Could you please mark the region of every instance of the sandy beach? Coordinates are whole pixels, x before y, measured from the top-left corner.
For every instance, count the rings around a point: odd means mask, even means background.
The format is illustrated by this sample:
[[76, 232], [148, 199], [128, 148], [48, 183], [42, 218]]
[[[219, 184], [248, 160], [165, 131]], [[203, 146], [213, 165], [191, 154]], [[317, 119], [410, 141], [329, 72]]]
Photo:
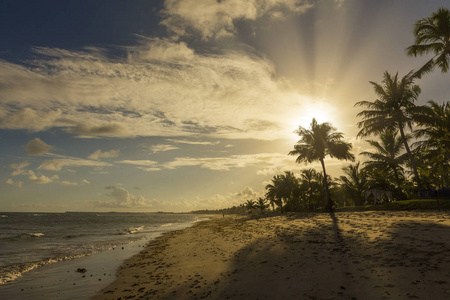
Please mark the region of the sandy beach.
[[328, 214], [299, 214], [255, 217], [221, 216], [208, 221], [200, 222], [187, 229], [168, 233], [152, 242], [139, 254], [124, 262], [119, 270], [117, 279], [109, 286], [93, 299], [304, 299], [450, 299], [450, 212], [401, 211], [397, 212], [356, 212]]

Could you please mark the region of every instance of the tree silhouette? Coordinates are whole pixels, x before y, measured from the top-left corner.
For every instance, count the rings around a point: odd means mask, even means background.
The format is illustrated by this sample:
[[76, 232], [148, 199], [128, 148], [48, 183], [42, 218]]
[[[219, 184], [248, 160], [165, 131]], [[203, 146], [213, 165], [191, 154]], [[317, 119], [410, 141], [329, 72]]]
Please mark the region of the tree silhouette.
[[306, 169], [301, 171], [300, 178], [300, 187], [302, 191], [306, 194], [307, 200], [307, 209], [311, 211], [311, 204], [314, 200], [315, 203], [320, 195], [321, 183], [318, 182], [318, 175], [316, 171], [314, 169], [310, 168], [311, 169]]
[[296, 163], [310, 163], [314, 161], [320, 161], [323, 171], [323, 182], [325, 189], [325, 196], [327, 203], [327, 209], [331, 211], [333, 210], [333, 204], [330, 195], [324, 159], [328, 155], [332, 158], [336, 158], [340, 160], [354, 160], [354, 155], [350, 153], [352, 147], [351, 144], [343, 141], [343, 134], [339, 132], [329, 123], [324, 123], [318, 124], [314, 117], [309, 130], [300, 126], [295, 132], [300, 136], [300, 140], [294, 146], [294, 150], [290, 151], [288, 155], [297, 155]]
[[343, 168], [345, 176], [340, 176], [341, 186], [345, 191], [348, 195], [350, 199], [352, 199], [355, 205], [363, 205], [365, 201], [365, 191], [369, 188], [369, 184], [368, 179], [364, 171], [360, 167], [360, 162], [348, 166]]
[[424, 18], [416, 22], [414, 29], [415, 40], [415, 44], [406, 49], [407, 54], [411, 56], [423, 55], [432, 52], [435, 56], [430, 60], [415, 73], [414, 76], [420, 78], [425, 74], [430, 72], [436, 65], [441, 69], [442, 73], [447, 73], [449, 69], [450, 51], [450, 10], [443, 8], [439, 8], [437, 12], [433, 13], [430, 17]]
[[355, 106], [362, 106], [367, 108], [356, 115], [363, 118], [362, 122], [358, 122], [358, 127], [361, 128], [357, 136], [362, 137], [370, 135], [383, 133], [387, 130], [397, 130], [399, 131], [415, 176], [418, 187], [421, 188], [421, 184], [415, 161], [408, 143], [408, 139], [405, 133], [405, 126], [412, 130], [412, 113], [415, 108], [414, 102], [418, 97], [421, 91], [419, 86], [414, 83], [413, 70], [401, 79], [398, 78], [398, 72], [395, 76], [391, 76], [388, 72], [384, 73], [382, 84], [370, 82], [373, 86], [374, 90], [378, 97], [375, 101], [361, 101], [356, 103]]
[[450, 174], [448, 170], [450, 169], [450, 101], [440, 105], [433, 101], [428, 101], [428, 105], [420, 106], [415, 110], [413, 115], [415, 123], [420, 127], [414, 132], [414, 136], [419, 140], [412, 145], [417, 146], [416, 151], [417, 155], [421, 157], [419, 169], [421, 176], [426, 176], [428, 180], [427, 186], [433, 185], [442, 188], [450, 183]]
[[[372, 140], [368, 140], [366, 141], [373, 147], [375, 151], [373, 152], [366, 151], [359, 154], [367, 156], [370, 160], [364, 163], [366, 166], [378, 168], [392, 171], [396, 181], [397, 187], [400, 194], [401, 190], [401, 185], [400, 174], [399, 174], [402, 170], [401, 164], [405, 163], [407, 154], [403, 153], [404, 145], [402, 139], [397, 134], [397, 133], [391, 130], [388, 130], [380, 135], [380, 142]], [[408, 141], [409, 140], [410, 136], [407, 136]]]
[[284, 204], [287, 204], [292, 197], [295, 192], [295, 189], [298, 188], [298, 179], [290, 172], [285, 172], [285, 174], [273, 176], [271, 184], [266, 185], [266, 198], [275, 203], [280, 208], [281, 212], [284, 212]]
[[259, 197], [256, 202], [256, 208], [260, 209], [261, 213], [262, 212], [270, 205], [267, 204], [267, 200], [263, 198]]
[[416, 145], [431, 152], [431, 154], [441, 157], [445, 161], [450, 161], [450, 102], [447, 102], [440, 105], [432, 100], [428, 101], [428, 105], [418, 107], [414, 112], [413, 117], [416, 124], [423, 128], [416, 129], [414, 134], [416, 138], [426, 138], [418, 141], [415, 145]]

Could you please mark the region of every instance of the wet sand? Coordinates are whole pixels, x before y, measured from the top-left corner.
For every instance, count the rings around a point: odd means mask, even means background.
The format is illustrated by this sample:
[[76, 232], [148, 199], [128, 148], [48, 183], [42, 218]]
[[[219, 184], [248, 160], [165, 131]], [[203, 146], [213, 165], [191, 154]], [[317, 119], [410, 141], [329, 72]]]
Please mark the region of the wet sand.
[[259, 217], [241, 217], [225, 216], [202, 222], [184, 230], [171, 232], [153, 241], [139, 254], [126, 261], [120, 269], [116, 280], [93, 299], [322, 299], [450, 299], [450, 212], [414, 212], [359, 212], [327, 214], [299, 214]]

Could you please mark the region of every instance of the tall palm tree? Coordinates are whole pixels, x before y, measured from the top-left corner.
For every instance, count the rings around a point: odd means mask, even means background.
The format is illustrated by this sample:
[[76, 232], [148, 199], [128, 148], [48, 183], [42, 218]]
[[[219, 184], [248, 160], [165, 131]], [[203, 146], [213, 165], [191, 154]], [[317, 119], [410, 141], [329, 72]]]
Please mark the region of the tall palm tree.
[[[367, 156], [370, 160], [363, 163], [367, 166], [388, 170], [391, 170], [394, 174], [398, 190], [401, 191], [401, 187], [400, 174], [399, 174], [402, 170], [401, 164], [405, 163], [407, 154], [403, 153], [404, 145], [401, 137], [396, 134], [398, 133], [391, 130], [388, 130], [380, 135], [380, 141], [369, 140], [365, 141], [370, 144], [374, 148], [374, 152], [365, 151], [359, 154]], [[407, 139], [411, 138], [407, 135]]]
[[365, 201], [365, 191], [369, 189], [369, 184], [368, 179], [364, 171], [360, 169], [360, 162], [348, 166], [343, 168], [345, 176], [340, 176], [341, 186], [346, 192], [353, 201], [355, 205], [363, 205]]
[[352, 145], [342, 140], [343, 136], [342, 132], [336, 132], [336, 129], [329, 122], [318, 124], [314, 117], [309, 130], [300, 126], [295, 132], [300, 136], [300, 140], [294, 146], [294, 150], [290, 151], [288, 155], [297, 155], [296, 163], [310, 163], [314, 161], [320, 161], [323, 171], [323, 182], [325, 189], [325, 196], [327, 203], [327, 210], [328, 208], [331, 212], [333, 208], [333, 203], [330, 196], [329, 188], [324, 160], [328, 155], [332, 158], [336, 158], [340, 160], [354, 160], [354, 155], [350, 153]]
[[442, 73], [447, 73], [449, 69], [450, 53], [450, 11], [445, 8], [439, 8], [438, 11], [433, 13], [430, 17], [424, 18], [416, 22], [415, 27], [414, 25], [415, 44], [406, 49], [407, 54], [411, 56], [423, 55], [432, 52], [435, 56], [416, 72], [415, 75], [419, 78], [424, 74], [430, 72], [436, 65], [441, 69]]
[[399, 80], [398, 73], [393, 76], [386, 71], [383, 78], [382, 85], [375, 82], [370, 82], [373, 86], [374, 90], [378, 97], [375, 101], [361, 101], [356, 103], [355, 106], [361, 106], [367, 108], [356, 115], [364, 119], [357, 124], [360, 129], [357, 137], [362, 137], [374, 134], [379, 134], [389, 130], [397, 130], [399, 131], [411, 164], [417, 185], [420, 189], [421, 184], [414, 157], [409, 146], [405, 128], [408, 127], [411, 131], [413, 122], [412, 113], [415, 107], [414, 101], [417, 99], [421, 91], [420, 87], [414, 83], [413, 70]]

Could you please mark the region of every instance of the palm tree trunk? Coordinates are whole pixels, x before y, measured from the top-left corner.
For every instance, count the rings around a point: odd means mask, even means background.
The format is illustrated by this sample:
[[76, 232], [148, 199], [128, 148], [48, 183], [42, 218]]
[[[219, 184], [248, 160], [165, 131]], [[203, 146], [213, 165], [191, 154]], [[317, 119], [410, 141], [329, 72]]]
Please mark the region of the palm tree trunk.
[[397, 187], [400, 193], [401, 190], [401, 187], [400, 180], [397, 169], [396, 167], [392, 167], [392, 169], [393, 169], [397, 184]]
[[402, 124], [399, 123], [399, 129], [403, 142], [409, 158], [411, 165], [413, 169], [414, 175], [418, 185], [419, 191], [421, 188], [421, 183], [419, 175], [417, 169], [416, 165], [415, 160], [412, 154], [408, 144], [407, 141], [403, 128]]
[[321, 165], [322, 165], [324, 178], [323, 181], [325, 188], [325, 197], [327, 201], [326, 209], [328, 209], [331, 213], [333, 210], [333, 204], [329, 193], [329, 189], [328, 184], [326, 171], [325, 166], [323, 159], [320, 159]]

